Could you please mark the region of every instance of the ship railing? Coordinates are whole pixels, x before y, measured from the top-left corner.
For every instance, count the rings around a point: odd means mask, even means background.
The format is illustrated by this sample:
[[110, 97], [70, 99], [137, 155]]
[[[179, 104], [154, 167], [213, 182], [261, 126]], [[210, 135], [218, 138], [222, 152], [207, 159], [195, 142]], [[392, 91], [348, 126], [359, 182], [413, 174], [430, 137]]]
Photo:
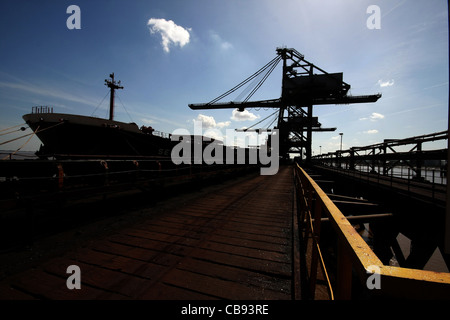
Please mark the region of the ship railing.
[[[322, 284], [317, 280], [318, 276], [324, 278], [330, 299], [352, 299], [352, 285], [353, 271], [357, 276], [361, 284], [371, 296], [385, 298], [414, 299], [447, 299], [450, 295], [450, 273], [429, 271], [384, 265], [371, 248], [332, 201], [311, 177], [297, 164], [294, 168], [294, 173], [296, 188], [296, 216], [301, 255], [307, 258], [307, 270], [302, 272], [306, 278], [302, 283], [307, 283], [305, 293], [302, 289], [302, 295], [306, 294], [314, 300], [317, 286]], [[336, 236], [337, 246], [335, 273], [332, 278], [329, 274], [320, 245], [320, 239], [321, 221], [329, 221]]]
[[32, 108], [32, 112], [33, 114], [46, 113], [53, 113], [53, 107], [45, 106], [33, 106]]
[[164, 132], [158, 131], [156, 131], [156, 130], [151, 133], [154, 135], [160, 137], [169, 139], [171, 136], [172, 135]]

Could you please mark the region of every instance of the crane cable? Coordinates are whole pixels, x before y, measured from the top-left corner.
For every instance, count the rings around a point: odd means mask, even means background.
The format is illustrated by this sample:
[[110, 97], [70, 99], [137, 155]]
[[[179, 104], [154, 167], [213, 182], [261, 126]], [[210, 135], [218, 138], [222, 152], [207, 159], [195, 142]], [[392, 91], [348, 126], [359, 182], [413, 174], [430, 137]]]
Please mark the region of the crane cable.
[[[252, 80], [258, 76], [263, 72], [270, 67], [271, 67], [269, 74], [281, 60], [281, 56], [277, 56], [268, 63], [266, 65], [256, 72], [251, 76], [236, 86], [229, 90], [223, 94], [207, 103], [207, 105], [213, 104], [225, 97], [234, 92]], [[266, 75], [263, 80], [258, 84], [258, 88], [259, 88], [267, 77]], [[253, 95], [254, 91], [252, 94]]]
[[272, 72], [278, 64], [278, 63], [281, 59], [281, 57], [278, 58], [276, 62], [274, 62], [269, 70], [260, 81], [257, 85], [247, 97], [244, 101], [245, 102], [247, 102], [253, 95], [262, 85]]
[[245, 129], [243, 129], [244, 132], [247, 131], [258, 124], [266, 120], [278, 112], [278, 110], [274, 112], [268, 116], [261, 120], [249, 127]]

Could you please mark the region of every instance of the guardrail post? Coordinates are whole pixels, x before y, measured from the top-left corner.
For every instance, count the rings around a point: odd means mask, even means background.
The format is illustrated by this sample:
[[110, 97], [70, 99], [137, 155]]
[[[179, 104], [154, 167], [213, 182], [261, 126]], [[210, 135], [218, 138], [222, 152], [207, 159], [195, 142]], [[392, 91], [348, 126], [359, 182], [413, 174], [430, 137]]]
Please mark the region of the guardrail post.
[[343, 239], [339, 238], [338, 241], [338, 245], [337, 278], [337, 290], [336, 295], [338, 300], [347, 300], [351, 299], [352, 274], [352, 264], [351, 259], [349, 253], [346, 248]]
[[104, 185], [107, 186], [109, 185], [109, 169], [108, 164], [105, 160], [101, 160], [100, 163], [101, 167], [102, 165], [104, 169]]
[[357, 169], [355, 167], [355, 152], [353, 148], [350, 148], [350, 164], [349, 169], [353, 171], [353, 170]]
[[316, 282], [317, 278], [318, 266], [319, 254], [318, 249], [320, 238], [321, 216], [322, 206], [318, 198], [316, 198], [315, 204], [314, 217], [313, 230], [311, 230], [312, 240], [313, 238], [312, 249], [311, 265], [310, 276], [310, 287], [311, 297], [314, 298], [315, 294]]
[[419, 142], [417, 144], [417, 150], [416, 155], [417, 153], [416, 164], [416, 177], [420, 182], [420, 180], [422, 177], [422, 167], [423, 163], [422, 154], [422, 144], [423, 143]]
[[305, 209], [306, 211], [305, 204], [305, 198], [303, 192], [303, 183], [297, 169], [295, 169], [296, 175], [296, 184], [297, 182], [296, 188], [297, 186], [296, 195], [298, 200], [299, 216], [299, 226], [300, 224], [302, 228], [303, 227], [305, 218]]
[[64, 172], [63, 167], [61, 163], [59, 163], [57, 164], [58, 174], [58, 189], [61, 191], [63, 187], [64, 181]]

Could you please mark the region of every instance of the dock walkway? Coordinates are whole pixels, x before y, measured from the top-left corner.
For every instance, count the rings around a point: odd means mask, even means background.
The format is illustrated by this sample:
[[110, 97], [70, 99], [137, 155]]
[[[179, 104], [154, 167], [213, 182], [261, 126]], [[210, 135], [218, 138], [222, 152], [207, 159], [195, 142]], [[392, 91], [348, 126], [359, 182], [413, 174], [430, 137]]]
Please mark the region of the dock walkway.
[[[152, 299], [174, 300], [179, 299], [210, 299], [255, 300], [259, 299], [282, 300], [292, 300], [292, 230], [293, 186], [292, 167], [281, 167], [277, 175], [271, 176], [254, 175], [249, 178], [228, 182], [226, 187], [215, 187], [212, 192], [205, 192], [199, 197], [183, 202], [174, 197], [172, 208], [147, 217], [143, 220], [126, 226], [92, 240], [87, 244], [73, 248], [63, 255], [51, 258], [34, 267], [9, 276], [0, 281], [0, 299]], [[66, 271], [71, 264], [80, 267], [81, 289], [69, 290], [65, 281], [72, 275]]]

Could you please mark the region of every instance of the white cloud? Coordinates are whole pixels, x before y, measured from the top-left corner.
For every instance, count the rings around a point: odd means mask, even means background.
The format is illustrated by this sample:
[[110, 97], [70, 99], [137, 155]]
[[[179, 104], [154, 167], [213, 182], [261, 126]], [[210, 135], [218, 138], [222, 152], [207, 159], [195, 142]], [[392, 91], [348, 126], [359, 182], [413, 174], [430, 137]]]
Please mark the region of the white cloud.
[[96, 103], [94, 99], [89, 99], [83, 96], [78, 95], [66, 92], [58, 88], [44, 87], [32, 84], [11, 83], [7, 82], [0, 82], [0, 88], [4, 88], [26, 92], [46, 97], [50, 97], [58, 99], [62, 99], [67, 101], [85, 104], [85, 105], [96, 106]]
[[156, 121], [151, 119], [145, 118], [141, 118], [141, 121], [146, 124], [148, 125], [153, 124], [157, 123], [156, 122]]
[[222, 141], [223, 143], [224, 137], [222, 133], [219, 129], [215, 128], [209, 128], [211, 129], [207, 129], [203, 134], [204, 137], [208, 137], [212, 139]]
[[379, 131], [375, 129], [371, 129], [373, 130], [364, 131], [364, 133], [369, 134], [377, 134]]
[[216, 123], [215, 119], [211, 116], [207, 116], [202, 114], [199, 114], [196, 119], [197, 121], [201, 121], [202, 123], [203, 128], [208, 128], [206, 129], [213, 128], [221, 128], [228, 127], [231, 123], [230, 121], [220, 122]]
[[147, 24], [149, 27], [152, 34], [156, 33], [160, 33], [162, 39], [161, 43], [165, 52], [170, 52], [170, 45], [178, 45], [182, 47], [189, 43], [190, 39], [190, 28], [186, 29], [182, 27], [177, 25], [171, 20], [151, 18], [149, 19]]
[[214, 43], [215, 42], [221, 49], [225, 50], [230, 49], [234, 46], [231, 43], [226, 41], [222, 39], [220, 35], [213, 31], [210, 31], [210, 36]]
[[378, 85], [381, 87], [386, 87], [393, 86], [394, 84], [394, 80], [392, 79], [393, 80], [384, 81], [380, 79], [379, 81], [378, 79]]
[[371, 114], [370, 119], [370, 120], [374, 121], [382, 119], [384, 119], [385, 116], [383, 114], [377, 113], [375, 113], [375, 112]]
[[386, 117], [382, 114], [374, 112], [375, 113], [372, 113], [369, 117], [365, 117], [358, 119], [361, 120], [366, 120], [375, 121], [380, 120], [385, 118]]
[[231, 119], [235, 121], [251, 121], [259, 118], [260, 117], [252, 113], [247, 110], [245, 110], [241, 112], [238, 111], [238, 109], [234, 109], [232, 112], [232, 114]]

